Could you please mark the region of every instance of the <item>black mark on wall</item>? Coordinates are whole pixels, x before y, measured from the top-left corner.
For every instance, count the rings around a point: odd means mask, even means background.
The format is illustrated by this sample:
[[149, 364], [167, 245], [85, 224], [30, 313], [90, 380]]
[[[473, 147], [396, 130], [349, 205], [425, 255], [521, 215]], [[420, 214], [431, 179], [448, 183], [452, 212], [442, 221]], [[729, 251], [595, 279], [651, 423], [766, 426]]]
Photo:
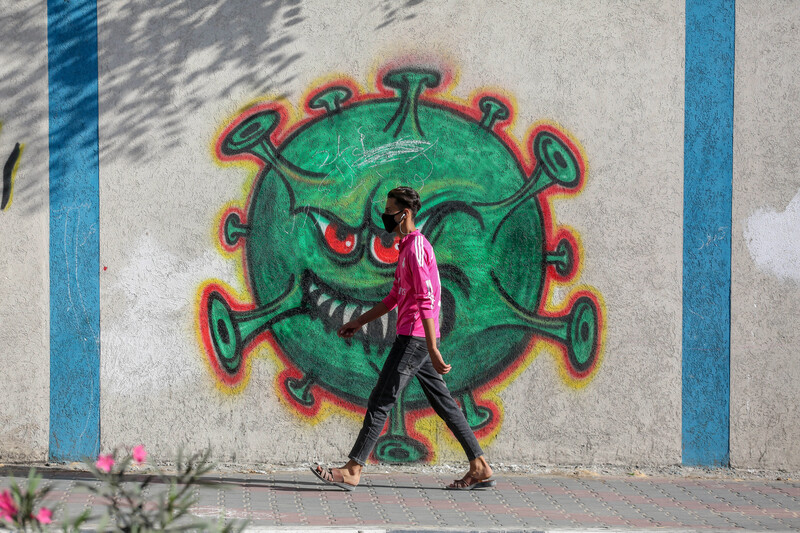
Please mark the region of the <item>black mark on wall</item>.
[[11, 197], [13, 182], [13, 171], [20, 155], [20, 144], [17, 142], [3, 168], [2, 199], [0, 203], [0, 210], [4, 210], [7, 206]]

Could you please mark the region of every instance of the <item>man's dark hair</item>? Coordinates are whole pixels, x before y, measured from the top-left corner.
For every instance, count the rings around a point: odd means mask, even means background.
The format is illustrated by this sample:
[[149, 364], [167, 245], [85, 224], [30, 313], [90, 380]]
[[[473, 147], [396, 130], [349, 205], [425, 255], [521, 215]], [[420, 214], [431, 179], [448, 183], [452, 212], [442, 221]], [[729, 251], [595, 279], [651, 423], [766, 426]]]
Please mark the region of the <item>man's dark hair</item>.
[[387, 197], [394, 199], [397, 204], [402, 208], [407, 208], [411, 210], [413, 219], [421, 207], [421, 201], [418, 193], [414, 188], [402, 186], [394, 189], [388, 192]]

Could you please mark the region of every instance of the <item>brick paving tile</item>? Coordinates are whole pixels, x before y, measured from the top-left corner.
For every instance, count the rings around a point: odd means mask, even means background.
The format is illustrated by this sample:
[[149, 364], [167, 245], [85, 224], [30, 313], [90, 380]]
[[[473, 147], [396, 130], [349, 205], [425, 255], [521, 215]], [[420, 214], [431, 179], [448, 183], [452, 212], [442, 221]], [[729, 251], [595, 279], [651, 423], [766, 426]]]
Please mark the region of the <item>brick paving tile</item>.
[[629, 521], [619, 517], [609, 516], [596, 516], [597, 520], [605, 527], [612, 526], [624, 526], [631, 525]]
[[577, 524], [570, 520], [554, 520], [550, 522], [550, 527], [557, 529], [575, 529]]
[[629, 483], [635, 490], [641, 494], [646, 495], [654, 495], [660, 493], [660, 489], [659, 485], [651, 481], [633, 481]]
[[660, 496], [662, 497], [655, 497], [650, 500], [652, 503], [661, 507], [665, 507], [670, 508], [677, 507], [681, 504], [673, 498]]
[[777, 505], [781, 507], [789, 508], [793, 508], [795, 509], [800, 508], [800, 501], [797, 500], [786, 495], [781, 495], [777, 494], [775, 495], [770, 495], [770, 499]]
[[580, 502], [580, 506], [588, 511], [596, 511], [607, 510], [609, 507], [607, 503], [601, 500], [583, 500]]
[[562, 510], [556, 511], [543, 511], [541, 516], [545, 518], [551, 519], [555, 520], [566, 519], [568, 513]]
[[488, 519], [478, 518], [474, 520], [468, 526], [480, 530], [498, 529], [497, 523]]
[[765, 528], [769, 530], [773, 530], [784, 531], [789, 530], [784, 522], [780, 520], [770, 519], [759, 519], [758, 522]]
[[619, 502], [626, 501], [624, 497], [616, 493], [612, 492], [598, 492], [598, 496], [602, 501], [607, 502]]
[[583, 523], [587, 522], [589, 523], [598, 521], [595, 515], [591, 514], [576, 512], [570, 512], [565, 515], [571, 520], [573, 520], [579, 523]]
[[517, 479], [509, 480], [514, 488], [519, 492], [527, 494], [536, 495], [545, 495], [547, 492], [547, 487], [542, 486], [537, 484], [530, 485], [520, 484]]
[[[765, 526], [757, 519], [741, 516], [743, 517], [738, 517], [733, 521], [737, 527], [749, 530], [754, 530], [765, 529]], [[790, 528], [784, 528], [787, 529], [792, 529]]]
[[544, 512], [540, 510], [531, 508], [518, 508], [514, 510], [519, 517], [536, 517], [538, 518], [546, 516]]
[[752, 491], [748, 494], [748, 498], [750, 502], [756, 505], [772, 505], [776, 503], [775, 499], [769, 495], [765, 495], [758, 492]]
[[618, 482], [614, 483], [608, 483], [609, 488], [618, 494], [623, 495], [640, 495], [640, 491], [634, 486], [629, 483], [623, 482]]
[[570, 495], [570, 492], [568, 489], [558, 486], [553, 486], [545, 489], [546, 493], [550, 496]]
[[414, 497], [408, 497], [403, 499], [404, 505], [408, 507], [428, 507], [428, 502], [424, 498]]
[[642, 513], [638, 509], [634, 508], [614, 508], [615, 511], [620, 517], [631, 520], [632, 519], [640, 519], [644, 518]]
[[662, 485], [661, 490], [662, 496], [679, 500], [685, 499], [690, 497], [682, 487], [673, 485]]
[[330, 524], [330, 519], [326, 517], [307, 517], [306, 521], [308, 525], [313, 526], [321, 526]]
[[449, 491], [437, 490], [429, 490], [424, 493], [426, 498], [437, 501], [447, 500], [451, 497], [446, 493]]
[[524, 486], [537, 485], [541, 476], [537, 477], [511, 474], [509, 475], [496, 473], [494, 477], [498, 479], [502, 479], [511, 480], [515, 483]]
[[643, 511], [643, 515], [648, 519], [654, 522], [667, 522], [674, 521], [675, 517], [667, 513], [654, 509], [653, 509]]
[[645, 504], [652, 503], [652, 499], [647, 497], [635, 494], [632, 494], [625, 497], [625, 499], [628, 503], [635, 504]]
[[721, 498], [724, 502], [729, 504], [732, 506], [737, 507], [746, 506], [751, 504], [750, 500], [746, 498], [737, 496], [738, 497], [731, 497]]
[[562, 506], [567, 505], [567, 506], [575, 504], [576, 500], [567, 494], [568, 495], [555, 496], [550, 498], [553, 502], [557, 504]]
[[697, 510], [711, 510], [708, 503], [704, 503], [699, 501], [681, 501], [680, 504], [684, 509]]
[[531, 530], [538, 531], [542, 531], [550, 529], [552, 527], [549, 523], [541, 521], [526, 521], [519, 526], [525, 531], [529, 531]]
[[632, 527], [636, 527], [651, 528], [656, 525], [650, 520], [640, 518], [638, 519], [631, 519], [628, 521]]

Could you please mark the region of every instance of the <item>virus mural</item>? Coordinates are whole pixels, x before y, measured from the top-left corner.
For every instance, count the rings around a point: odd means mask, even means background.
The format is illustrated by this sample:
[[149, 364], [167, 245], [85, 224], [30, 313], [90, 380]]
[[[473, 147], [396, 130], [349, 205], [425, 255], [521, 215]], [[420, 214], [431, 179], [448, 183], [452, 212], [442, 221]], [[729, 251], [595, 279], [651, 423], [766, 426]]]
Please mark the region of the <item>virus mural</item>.
[[[574, 289], [559, 310], [547, 304], [551, 281], [568, 283], [578, 270], [579, 243], [571, 231], [555, 227], [548, 196], [574, 194], [583, 186], [585, 165], [577, 145], [554, 125], [534, 127], [526, 141], [527, 157], [505, 130], [513, 115], [508, 98], [483, 92], [468, 106], [445, 93], [453, 77], [432, 68], [385, 68], [377, 77], [377, 92], [367, 93], [347, 78], [330, 82], [310, 93], [303, 106], [307, 117], [290, 125], [288, 107], [274, 102], [254, 106], [237, 117], [218, 137], [215, 155], [223, 162], [248, 160], [259, 165], [244, 209], [231, 205], [222, 215], [218, 236], [225, 251], [241, 251], [243, 271], [252, 302], [240, 302], [220, 281], [207, 281], [199, 290], [199, 327], [206, 354], [219, 383], [235, 391], [244, 386], [254, 347], [267, 341], [285, 367], [277, 378], [281, 396], [303, 417], [316, 418], [327, 404], [362, 413], [394, 337], [396, 311], [365, 326], [356, 336], [345, 341], [334, 334], [341, 325], [379, 302], [391, 290], [399, 242], [383, 231], [380, 218], [388, 190], [402, 184], [420, 189], [423, 204], [415, 222], [436, 250], [442, 286], [441, 348], [452, 369], [445, 379], [479, 438], [486, 440], [498, 432], [503, 412], [498, 399], [481, 394], [508, 382], [544, 341], [560, 350], [559, 364], [567, 381], [580, 387], [594, 375], [600, 356], [603, 332], [600, 299], [592, 288]], [[390, 462], [430, 461], [435, 455], [430, 432], [418, 427], [432, 412], [419, 385], [413, 381], [397, 403], [375, 452], [375, 459]]]

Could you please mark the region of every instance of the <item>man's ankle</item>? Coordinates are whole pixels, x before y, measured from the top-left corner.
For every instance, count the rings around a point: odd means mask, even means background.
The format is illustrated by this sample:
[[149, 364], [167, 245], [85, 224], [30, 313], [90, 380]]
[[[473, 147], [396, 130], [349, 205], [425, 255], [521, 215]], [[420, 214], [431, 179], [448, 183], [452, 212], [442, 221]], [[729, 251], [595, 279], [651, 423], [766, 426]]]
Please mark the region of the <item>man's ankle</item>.
[[481, 471], [485, 471], [490, 469], [488, 462], [485, 460], [484, 456], [481, 456], [470, 462], [470, 470], [476, 472]]
[[362, 467], [360, 464], [352, 460], [350, 460], [345, 466], [345, 467], [350, 473], [354, 475], [358, 475], [361, 473]]

